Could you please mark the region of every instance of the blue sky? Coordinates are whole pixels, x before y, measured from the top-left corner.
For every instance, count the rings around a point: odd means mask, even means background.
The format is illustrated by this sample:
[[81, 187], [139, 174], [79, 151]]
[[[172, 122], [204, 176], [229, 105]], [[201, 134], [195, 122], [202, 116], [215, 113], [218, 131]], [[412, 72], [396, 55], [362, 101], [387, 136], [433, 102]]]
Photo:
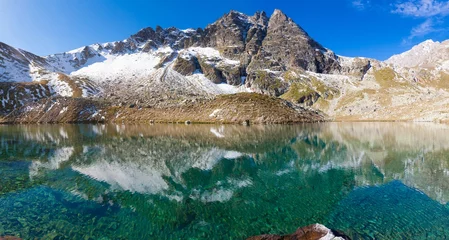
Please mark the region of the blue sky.
[[394, 54], [402, 52], [427, 39], [441, 41], [449, 38], [449, 1], [435, 0], [222, 0], [151, 0], [145, 1], [101, 0], [0, 0], [0, 41], [16, 47], [24, 49], [39, 55], [44, 55], [66, 51], [90, 44], [121, 40], [145, 27], [154, 27], [158, 25], [165, 27], [175, 26], [179, 28], [204, 27], [232, 9], [251, 15], [258, 10], [266, 11], [269, 15], [277, 8], [283, 11], [320, 43], [340, 55], [370, 57], [383, 60]]

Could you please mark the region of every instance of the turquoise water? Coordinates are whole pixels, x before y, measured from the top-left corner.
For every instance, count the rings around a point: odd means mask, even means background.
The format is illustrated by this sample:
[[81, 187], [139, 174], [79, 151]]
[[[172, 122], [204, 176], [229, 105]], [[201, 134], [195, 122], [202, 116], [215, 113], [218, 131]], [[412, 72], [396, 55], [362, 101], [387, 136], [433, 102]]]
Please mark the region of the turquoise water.
[[390, 123], [326, 123], [292, 126], [164, 125], [70, 125], [0, 126], [0, 236], [7, 235], [30, 239], [244, 239], [249, 236], [269, 233], [282, 234], [294, 232], [296, 228], [314, 223], [322, 223], [331, 228], [341, 230], [354, 239], [444, 239], [449, 237], [449, 126], [436, 124]]

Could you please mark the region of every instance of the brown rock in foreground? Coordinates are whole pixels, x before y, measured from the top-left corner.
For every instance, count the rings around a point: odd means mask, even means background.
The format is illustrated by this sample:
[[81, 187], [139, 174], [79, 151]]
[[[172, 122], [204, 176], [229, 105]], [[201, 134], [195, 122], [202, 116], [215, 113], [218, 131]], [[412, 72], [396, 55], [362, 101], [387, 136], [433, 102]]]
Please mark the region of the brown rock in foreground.
[[17, 237], [11, 236], [0, 236], [0, 240], [20, 240], [22, 239]]
[[298, 228], [294, 234], [279, 236], [281, 235], [263, 235], [251, 237], [246, 240], [349, 240], [350, 238], [341, 233], [329, 229], [323, 225], [319, 224], [314, 224], [304, 227]]

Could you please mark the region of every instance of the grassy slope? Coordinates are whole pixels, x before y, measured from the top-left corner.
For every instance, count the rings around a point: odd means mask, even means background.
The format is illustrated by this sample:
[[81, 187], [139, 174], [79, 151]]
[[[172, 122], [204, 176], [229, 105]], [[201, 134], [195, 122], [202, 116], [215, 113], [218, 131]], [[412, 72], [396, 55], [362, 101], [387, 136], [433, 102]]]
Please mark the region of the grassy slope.
[[27, 123], [46, 122], [99, 122], [103, 121], [122, 122], [182, 122], [188, 121], [200, 123], [241, 123], [248, 120], [252, 123], [288, 123], [311, 122], [323, 121], [324, 117], [316, 112], [303, 109], [296, 109], [292, 107], [290, 103], [281, 99], [253, 93], [242, 93], [238, 94], [217, 96], [214, 100], [206, 100], [177, 107], [163, 108], [143, 108], [136, 106], [132, 108], [126, 107], [111, 106], [107, 103], [102, 103], [85, 99], [66, 98], [54, 99], [47, 99], [31, 106], [30, 105], [20, 108], [3, 118], [0, 118], [0, 123], [14, 123], [23, 122]]

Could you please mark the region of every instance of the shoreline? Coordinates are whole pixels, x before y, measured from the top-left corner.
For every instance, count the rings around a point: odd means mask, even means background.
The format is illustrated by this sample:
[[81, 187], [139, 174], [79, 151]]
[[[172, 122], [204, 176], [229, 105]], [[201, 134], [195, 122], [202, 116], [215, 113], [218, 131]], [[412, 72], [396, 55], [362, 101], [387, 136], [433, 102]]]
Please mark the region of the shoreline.
[[4, 124], [25, 123], [86, 123], [109, 122], [140, 122], [167, 123], [174, 122], [183, 123], [187, 122], [194, 123], [215, 123], [238, 124], [242, 123], [253, 124], [288, 124], [308, 122], [321, 122], [329, 119], [318, 111], [304, 108], [281, 99], [253, 93], [242, 93], [233, 95], [222, 95], [208, 101], [181, 104], [176, 106], [138, 106], [134, 104], [127, 106], [116, 106], [110, 103], [78, 98], [63, 98], [47, 99], [21, 107], [0, 118], [0, 123]]
[[447, 124], [447, 122], [441, 121], [419, 121], [397, 120], [365, 120], [343, 121], [336, 120], [328, 121], [293, 122], [275, 123], [260, 123], [256, 122], [254, 123], [250, 121], [248, 125], [241, 122], [212, 121], [191, 121], [187, 123], [184, 121], [168, 121], [136, 120], [138, 121], [130, 120], [125, 121], [84, 121], [62, 122], [0, 122], [0, 126], [15, 125], [63, 125], [67, 124], [69, 125], [86, 124], [90, 125], [105, 124], [132, 124], [153, 125], [157, 124], [172, 125], [216, 125], [249, 126], [254, 125], [258, 126], [263, 125], [293, 125], [314, 124], [337, 123], [426, 123], [443, 124]]
[[59, 124], [63, 123], [82, 124], [87, 123], [91, 124], [102, 123], [146, 123], [187, 124], [233, 124], [238, 125], [279, 124], [288, 125], [304, 123], [335, 122], [422, 122], [445, 123], [449, 121], [442, 119], [435, 120], [393, 119], [348, 119], [344, 117], [330, 117], [317, 110], [297, 105], [285, 100], [256, 93], [242, 93], [230, 95], [220, 95], [213, 99], [195, 102], [181, 103], [177, 105], [170, 105], [144, 106], [133, 104], [125, 106], [103, 101], [99, 99], [69, 98], [48, 98], [40, 101], [27, 104], [12, 111], [0, 117], [0, 124]]

